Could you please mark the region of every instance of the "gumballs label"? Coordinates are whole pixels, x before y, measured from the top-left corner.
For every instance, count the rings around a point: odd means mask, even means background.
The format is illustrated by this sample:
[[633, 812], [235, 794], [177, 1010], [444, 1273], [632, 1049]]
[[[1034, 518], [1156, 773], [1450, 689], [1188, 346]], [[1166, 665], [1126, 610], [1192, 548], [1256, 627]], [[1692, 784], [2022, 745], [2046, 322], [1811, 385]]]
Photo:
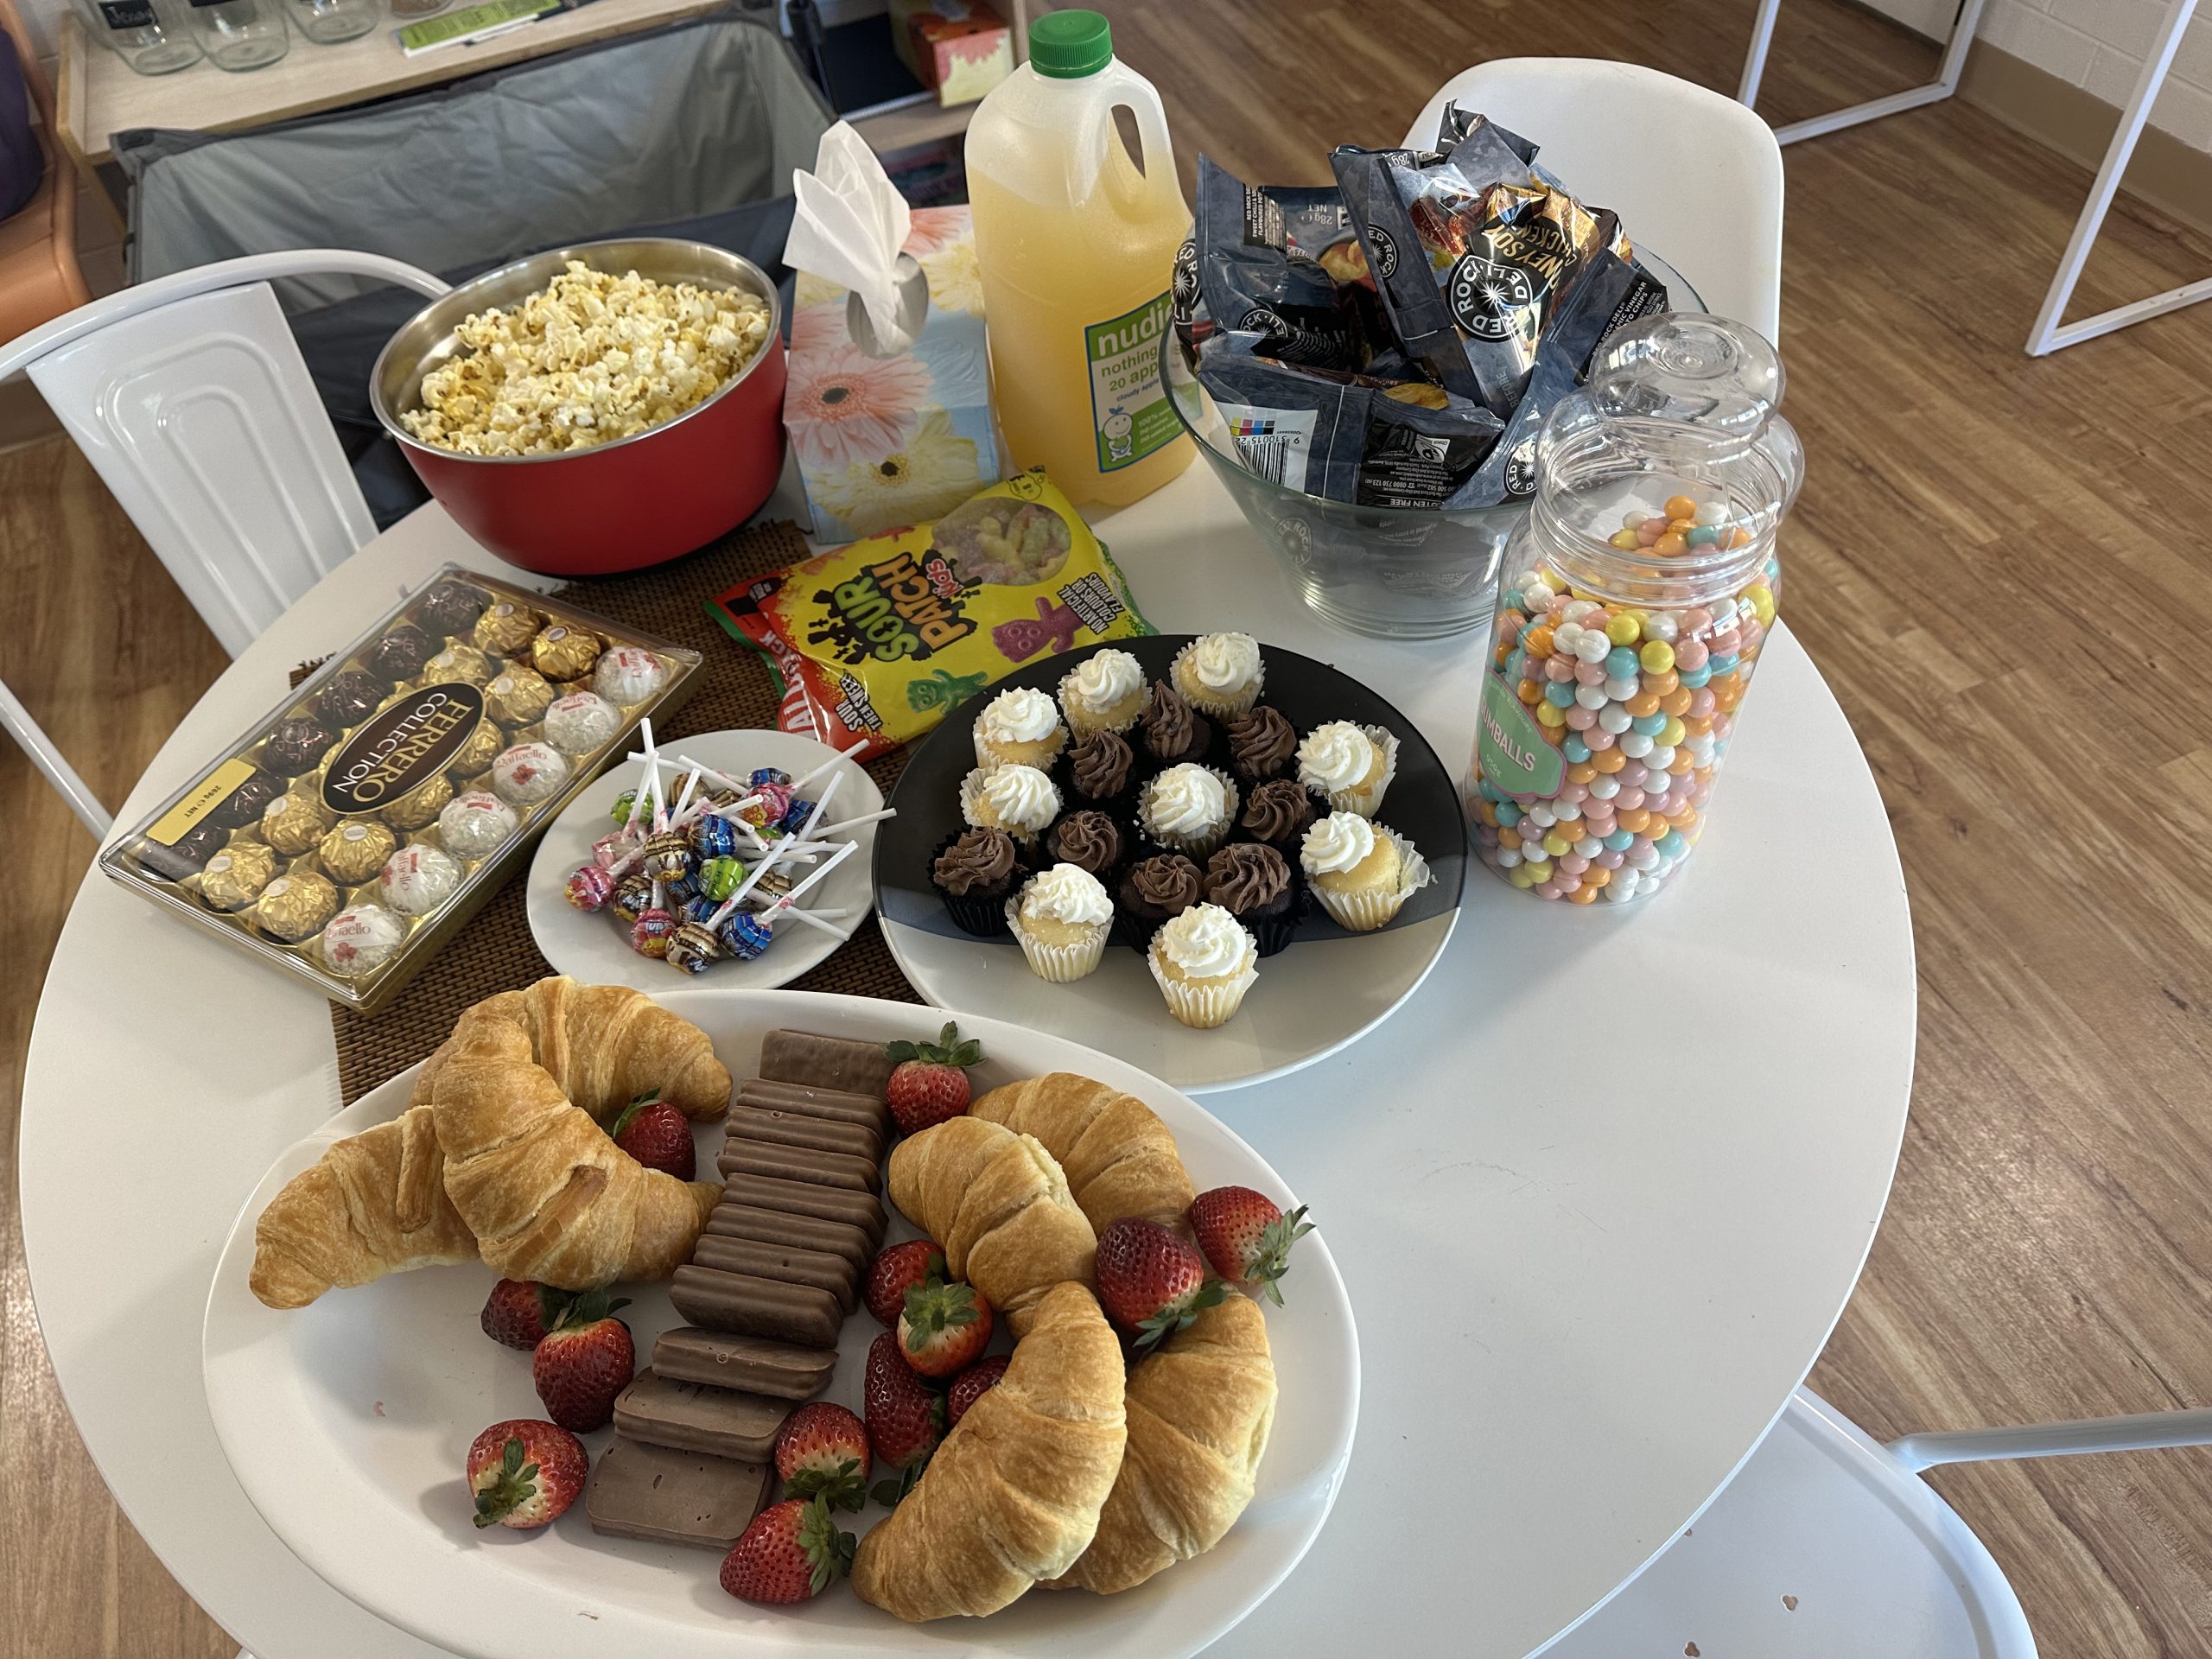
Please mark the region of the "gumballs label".
[[1481, 774], [1505, 793], [1519, 798], [1549, 798], [1558, 793], [1564, 776], [1564, 756], [1545, 736], [1529, 709], [1501, 677], [1493, 673], [1485, 676], [1477, 734], [1476, 760]]

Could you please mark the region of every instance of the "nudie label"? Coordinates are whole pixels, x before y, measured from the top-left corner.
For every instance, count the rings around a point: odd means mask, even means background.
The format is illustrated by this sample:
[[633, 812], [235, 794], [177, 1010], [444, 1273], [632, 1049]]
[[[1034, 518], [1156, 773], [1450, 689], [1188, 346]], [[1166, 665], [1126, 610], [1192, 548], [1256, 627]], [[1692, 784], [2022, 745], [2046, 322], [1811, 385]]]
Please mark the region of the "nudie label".
[[321, 791], [325, 805], [340, 814], [372, 810], [433, 779], [467, 743], [484, 714], [481, 691], [462, 682], [432, 685], [381, 711], [362, 727], [328, 764]]

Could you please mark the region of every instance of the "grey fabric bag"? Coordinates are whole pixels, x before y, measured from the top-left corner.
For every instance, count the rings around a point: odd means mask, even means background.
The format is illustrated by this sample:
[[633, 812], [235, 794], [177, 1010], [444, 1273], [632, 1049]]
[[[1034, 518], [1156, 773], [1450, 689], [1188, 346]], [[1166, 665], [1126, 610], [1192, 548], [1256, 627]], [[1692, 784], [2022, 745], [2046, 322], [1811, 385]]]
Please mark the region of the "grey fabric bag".
[[[601, 43], [391, 101], [229, 136], [148, 129], [117, 134], [112, 149], [131, 184], [131, 278], [138, 282], [220, 259], [282, 249], [336, 246], [386, 254], [432, 271], [493, 264], [544, 247], [713, 213], [788, 193], [791, 169], [812, 165], [819, 137], [835, 118], [783, 40], [769, 29], [728, 10], [660, 30]], [[374, 283], [336, 276], [282, 283], [288, 309], [308, 308], [362, 293]]]

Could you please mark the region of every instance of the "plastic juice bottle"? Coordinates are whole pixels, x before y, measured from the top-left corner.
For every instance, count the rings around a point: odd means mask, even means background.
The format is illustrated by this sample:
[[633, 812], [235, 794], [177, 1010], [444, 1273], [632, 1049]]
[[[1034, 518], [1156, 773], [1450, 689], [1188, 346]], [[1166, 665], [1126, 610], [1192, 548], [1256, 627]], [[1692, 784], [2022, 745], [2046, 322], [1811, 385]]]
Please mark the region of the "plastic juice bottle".
[[[999, 422], [1019, 466], [1041, 466], [1072, 501], [1117, 505], [1138, 499], [1182, 472], [1196, 452], [1178, 422], [1160, 374], [1160, 343], [1169, 327], [1173, 261], [1192, 221], [1177, 179], [1164, 111], [1154, 86], [1113, 57], [1109, 22], [1096, 12], [1062, 10], [1037, 17], [1029, 32], [1029, 60], [983, 99], [968, 129], [965, 155]], [[1132, 111], [1143, 153], [1141, 171], [1119, 138], [1113, 111], [1121, 105]]]

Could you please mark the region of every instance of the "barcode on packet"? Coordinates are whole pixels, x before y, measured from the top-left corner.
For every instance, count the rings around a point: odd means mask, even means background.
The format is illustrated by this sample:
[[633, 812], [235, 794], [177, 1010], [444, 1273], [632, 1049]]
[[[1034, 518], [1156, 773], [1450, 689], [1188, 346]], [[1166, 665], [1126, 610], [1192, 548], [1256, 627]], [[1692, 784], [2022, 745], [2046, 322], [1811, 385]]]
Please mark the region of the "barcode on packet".
[[1316, 419], [1313, 411], [1264, 408], [1217, 402], [1217, 406], [1239, 458], [1249, 470], [1272, 484], [1300, 492], [1306, 488], [1306, 468]]
[[1280, 485], [1283, 483], [1287, 463], [1295, 448], [1295, 441], [1290, 435], [1274, 433], [1237, 434], [1236, 442], [1240, 457], [1249, 469], [1271, 482]]

